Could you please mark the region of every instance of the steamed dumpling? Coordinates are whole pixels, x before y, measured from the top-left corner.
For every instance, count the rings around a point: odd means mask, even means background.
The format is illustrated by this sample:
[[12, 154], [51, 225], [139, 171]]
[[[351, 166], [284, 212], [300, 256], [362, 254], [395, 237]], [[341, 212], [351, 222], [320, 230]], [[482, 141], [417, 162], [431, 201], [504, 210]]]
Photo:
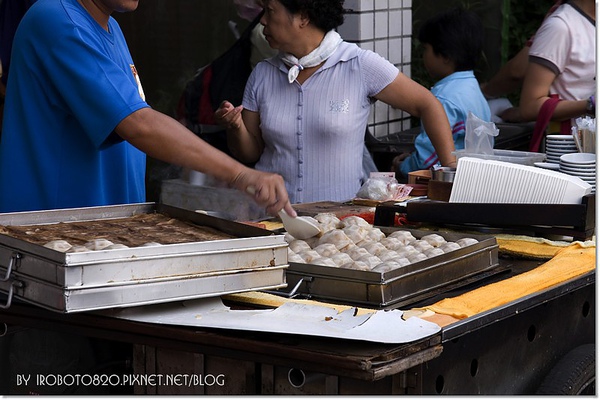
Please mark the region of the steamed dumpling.
[[337, 229], [341, 227], [341, 222], [335, 214], [331, 213], [320, 213], [315, 215], [314, 219], [318, 222], [318, 224], [321, 229], [322, 233], [325, 233], [331, 230]]
[[392, 250], [387, 250], [386, 252], [378, 256], [383, 262], [395, 259], [395, 258], [399, 258], [400, 256], [396, 251]]
[[289, 243], [289, 247], [293, 252], [298, 253], [311, 249], [310, 245], [305, 241], [296, 239]]
[[427, 259], [427, 256], [422, 253], [418, 252], [417, 253], [409, 254], [406, 258], [412, 263], [413, 263]]
[[443, 245], [440, 247], [443, 251], [447, 253], [448, 252], [460, 249], [461, 247], [458, 243], [452, 242], [447, 242], [447, 243]]
[[291, 235], [287, 232], [285, 232], [284, 235], [284, 239], [288, 244], [295, 240], [297, 239]]
[[373, 268], [372, 271], [377, 272], [388, 272], [395, 269], [399, 268], [402, 266], [400, 264], [394, 261], [386, 261], [388, 262], [383, 262]]
[[124, 249], [129, 248], [129, 246], [122, 244], [118, 243], [120, 244], [114, 244], [106, 247], [105, 250], [120, 249]]
[[435, 247], [431, 247], [433, 248], [424, 251], [423, 254], [429, 258], [435, 256], [444, 254], [444, 252], [441, 248]]
[[381, 263], [382, 261], [379, 257], [369, 254], [370, 255], [363, 256], [356, 260], [358, 262], [362, 262], [366, 264], [371, 268], [373, 268]]
[[327, 224], [332, 224], [336, 225], [336, 228], [339, 227], [341, 221], [340, 220], [335, 214], [331, 213], [317, 213], [314, 218], [318, 223]]
[[357, 216], [348, 216], [342, 220], [343, 227], [347, 227], [351, 225], [357, 225], [370, 228], [372, 226], [366, 220], [361, 217]]
[[315, 259], [310, 263], [317, 265], [320, 265], [333, 267], [337, 267], [337, 264], [330, 258], [326, 257], [323, 257]]
[[54, 240], [44, 244], [44, 248], [45, 247], [58, 251], [62, 252], [66, 252], [70, 250], [73, 246], [71, 244], [64, 240]]
[[420, 252], [423, 252], [432, 248], [434, 247], [429, 243], [426, 241], [422, 240], [418, 240], [411, 243], [411, 244], [414, 248]]
[[425, 236], [424, 236], [420, 239], [427, 242], [432, 246], [435, 247], [439, 247], [446, 243], [446, 241], [441, 235], [437, 234], [430, 234]]
[[354, 261], [342, 265], [341, 268], [352, 269], [366, 271], [368, 271], [372, 268], [366, 264], [366, 263], [358, 261]]
[[319, 245], [320, 236], [318, 235], [316, 236], [315, 236], [305, 239], [305, 241], [309, 246], [311, 249]]
[[342, 249], [346, 247], [352, 243], [351, 239], [341, 230], [336, 229], [325, 233], [319, 240], [318, 243], [320, 245], [326, 243], [330, 243], [335, 245], [338, 250]]
[[305, 262], [310, 264], [314, 260], [322, 257], [321, 256], [320, 254], [313, 250], [307, 250], [299, 253], [298, 254], [304, 261]]
[[356, 260], [363, 256], [370, 255], [370, 253], [365, 249], [361, 247], [355, 246], [343, 251], [347, 254], [354, 260]]
[[139, 247], [149, 247], [162, 246], [162, 244], [155, 242], [148, 242], [143, 244]]
[[473, 238], [462, 238], [456, 241], [456, 243], [462, 247], [464, 247], [472, 245], [479, 243], [478, 240], [477, 240]]
[[340, 266], [347, 263], [355, 261], [347, 254], [342, 252], [338, 252], [338, 253], [332, 255], [331, 258], [337, 266]]
[[304, 259], [299, 255], [295, 253], [291, 252], [288, 252], [288, 264], [289, 262], [300, 263], [305, 263]]
[[336, 246], [332, 243], [322, 243], [313, 249], [323, 257], [328, 257], [328, 258], [335, 254], [339, 252], [339, 251]]
[[90, 251], [88, 248], [82, 245], [78, 245], [71, 247], [68, 251], [68, 253], [75, 253], [82, 252], [86, 252]]
[[100, 238], [99, 239], [95, 239], [86, 243], [84, 246], [90, 250], [102, 250], [114, 244], [114, 243], [106, 239]]
[[371, 229], [370, 229], [366, 237], [373, 241], [378, 242], [387, 236], [378, 228], [373, 228]]
[[387, 248], [387, 249], [392, 250], [397, 250], [403, 246], [404, 245], [399, 239], [390, 237], [382, 238], [379, 242]]
[[353, 241], [353, 243], [357, 244], [363, 241], [367, 236], [370, 230], [366, 227], [358, 225], [349, 225], [342, 229], [345, 234]]
[[399, 240], [405, 245], [417, 239], [409, 231], [397, 230], [388, 235], [388, 237], [393, 238], [395, 238]]
[[368, 251], [371, 255], [379, 256], [388, 251], [388, 249], [382, 244], [378, 242], [367, 242], [358, 246], [361, 247]]

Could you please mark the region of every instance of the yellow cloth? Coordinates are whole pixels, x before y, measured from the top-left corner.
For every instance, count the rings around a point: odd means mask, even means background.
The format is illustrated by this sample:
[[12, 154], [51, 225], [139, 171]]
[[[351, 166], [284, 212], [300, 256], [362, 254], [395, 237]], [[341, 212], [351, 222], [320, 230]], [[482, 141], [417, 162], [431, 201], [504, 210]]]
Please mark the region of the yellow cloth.
[[595, 253], [596, 247], [577, 242], [559, 250], [551, 260], [532, 270], [510, 278], [474, 290], [453, 298], [446, 298], [426, 308], [439, 314], [446, 314], [459, 319], [463, 319], [505, 304], [522, 297], [550, 287], [588, 272], [595, 269], [596, 258]]
[[252, 292], [246, 292], [223, 295], [222, 299], [227, 300], [241, 304], [257, 305], [275, 308], [290, 302], [302, 304], [315, 305], [327, 307], [334, 309], [338, 314], [348, 309], [356, 308], [355, 315], [360, 315], [374, 313], [378, 310], [336, 304], [332, 304], [318, 301], [302, 299], [291, 299], [267, 293], [254, 291]]
[[571, 243], [562, 241], [552, 241], [542, 238], [519, 235], [497, 235], [496, 239], [499, 246], [499, 252], [506, 255], [539, 260], [551, 260], [561, 248], [567, 247]]

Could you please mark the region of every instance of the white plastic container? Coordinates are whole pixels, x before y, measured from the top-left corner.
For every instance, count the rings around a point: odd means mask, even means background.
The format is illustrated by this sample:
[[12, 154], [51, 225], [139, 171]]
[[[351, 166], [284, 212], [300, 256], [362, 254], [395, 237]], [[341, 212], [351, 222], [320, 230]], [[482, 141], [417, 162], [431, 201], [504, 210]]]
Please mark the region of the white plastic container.
[[546, 154], [542, 153], [530, 152], [511, 150], [494, 149], [494, 154], [492, 155], [471, 153], [467, 153], [466, 150], [456, 150], [454, 153], [458, 159], [462, 157], [470, 157], [491, 160], [508, 162], [517, 164], [534, 166], [535, 162], [542, 162], [546, 161]]

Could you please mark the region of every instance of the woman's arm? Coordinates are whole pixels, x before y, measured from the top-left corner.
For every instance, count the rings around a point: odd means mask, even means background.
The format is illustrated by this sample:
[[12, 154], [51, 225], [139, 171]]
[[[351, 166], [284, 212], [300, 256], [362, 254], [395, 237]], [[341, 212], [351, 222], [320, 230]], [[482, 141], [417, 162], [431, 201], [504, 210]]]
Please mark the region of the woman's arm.
[[[554, 72], [548, 68], [540, 64], [530, 61], [523, 85], [519, 107], [522, 118], [526, 121], [535, 121], [541, 108], [545, 101], [549, 99], [550, 87], [556, 76]], [[552, 120], [559, 121], [577, 117], [586, 114], [587, 108], [587, 99], [582, 100], [564, 101], [559, 102], [552, 116]]]
[[427, 134], [435, 149], [440, 162], [444, 166], [456, 167], [456, 158], [452, 153], [455, 149], [454, 143], [451, 130], [447, 116], [442, 105], [431, 92], [402, 73], [399, 73], [395, 80], [387, 86], [379, 93], [375, 97], [395, 108], [403, 110], [415, 117], [420, 118]]
[[494, 98], [504, 96], [520, 89], [527, 69], [529, 53], [529, 46], [524, 46], [513, 58], [506, 62], [494, 76], [487, 82], [481, 85], [481, 89], [484, 95], [489, 98]]
[[230, 151], [240, 161], [246, 163], [254, 163], [259, 159], [264, 149], [264, 143], [260, 129], [260, 117], [258, 113], [243, 109], [243, 106], [234, 107], [230, 102], [224, 101], [220, 106], [215, 113], [215, 118], [220, 125], [225, 127], [227, 135], [227, 143]]

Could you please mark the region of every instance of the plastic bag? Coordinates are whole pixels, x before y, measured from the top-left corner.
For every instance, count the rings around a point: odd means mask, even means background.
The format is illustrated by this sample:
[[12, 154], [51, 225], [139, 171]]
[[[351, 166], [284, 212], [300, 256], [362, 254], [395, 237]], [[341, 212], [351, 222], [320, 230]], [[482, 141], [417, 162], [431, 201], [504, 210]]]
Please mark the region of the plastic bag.
[[370, 177], [361, 187], [357, 193], [356, 197], [359, 198], [380, 201], [399, 200], [407, 197], [412, 189], [412, 187], [398, 183], [394, 176], [394, 172], [390, 173], [371, 173]]
[[575, 139], [579, 152], [586, 153], [596, 153], [596, 119], [588, 116], [580, 117], [575, 120], [575, 124], [572, 128], [572, 134]]
[[499, 130], [493, 122], [487, 122], [482, 120], [470, 112], [469, 112], [466, 123], [465, 144], [465, 152], [468, 153], [493, 155], [494, 137], [499, 134]]

